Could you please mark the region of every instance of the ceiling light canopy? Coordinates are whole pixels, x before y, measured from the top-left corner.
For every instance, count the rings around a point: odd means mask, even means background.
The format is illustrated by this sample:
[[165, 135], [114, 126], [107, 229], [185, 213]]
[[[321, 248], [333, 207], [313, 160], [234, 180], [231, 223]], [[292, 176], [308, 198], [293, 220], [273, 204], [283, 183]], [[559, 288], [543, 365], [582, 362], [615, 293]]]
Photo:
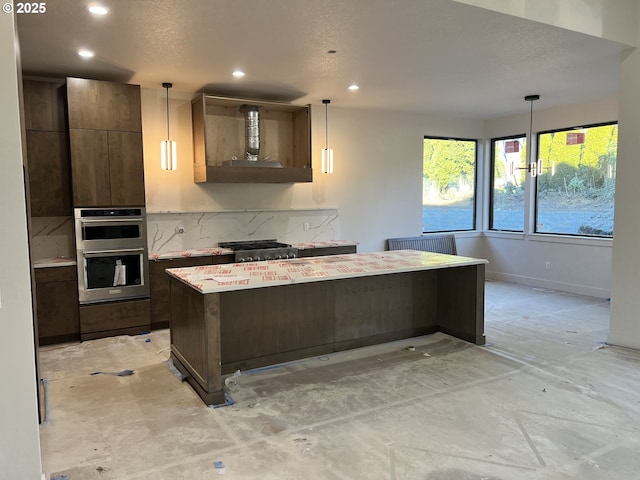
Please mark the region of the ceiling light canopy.
[[105, 15], [109, 13], [109, 10], [105, 7], [101, 5], [95, 4], [94, 4], [88, 7], [89, 12], [95, 15]]

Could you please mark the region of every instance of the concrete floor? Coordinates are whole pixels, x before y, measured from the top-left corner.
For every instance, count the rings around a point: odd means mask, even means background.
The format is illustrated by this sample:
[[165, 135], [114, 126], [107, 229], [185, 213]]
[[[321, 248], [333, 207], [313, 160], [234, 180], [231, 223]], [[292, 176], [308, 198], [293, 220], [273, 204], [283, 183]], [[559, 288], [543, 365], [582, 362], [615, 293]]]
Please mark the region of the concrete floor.
[[[486, 283], [486, 347], [478, 347], [446, 335], [439, 334], [300, 361], [277, 368], [241, 374], [238, 384], [231, 387], [234, 405], [215, 409], [206, 407], [186, 383], [182, 382], [168, 370], [168, 330], [135, 337], [127, 336], [41, 348], [41, 368], [48, 381], [49, 418], [41, 428], [42, 461], [47, 477], [65, 474], [69, 480], [104, 479], [193, 480], [219, 478], [240, 479], [453, 479], [457, 480], [564, 479], [634, 479], [640, 476], [640, 352], [602, 345], [607, 339], [609, 308], [607, 301], [497, 282]], [[113, 372], [134, 368], [133, 376], [88, 375], [96, 370]], [[223, 461], [224, 469], [214, 467], [214, 461]]]

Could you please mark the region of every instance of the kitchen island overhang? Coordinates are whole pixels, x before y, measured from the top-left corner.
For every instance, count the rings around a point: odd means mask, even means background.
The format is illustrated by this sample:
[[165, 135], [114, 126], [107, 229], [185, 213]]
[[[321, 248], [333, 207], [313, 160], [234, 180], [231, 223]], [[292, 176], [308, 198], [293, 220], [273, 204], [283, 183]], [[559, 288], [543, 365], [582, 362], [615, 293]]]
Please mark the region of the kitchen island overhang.
[[170, 277], [171, 315], [171, 359], [206, 404], [225, 404], [223, 375], [234, 372], [370, 345], [434, 333], [440, 331], [479, 345], [484, 344], [484, 271], [487, 260], [409, 250], [394, 251], [248, 263], [214, 265], [166, 270]]

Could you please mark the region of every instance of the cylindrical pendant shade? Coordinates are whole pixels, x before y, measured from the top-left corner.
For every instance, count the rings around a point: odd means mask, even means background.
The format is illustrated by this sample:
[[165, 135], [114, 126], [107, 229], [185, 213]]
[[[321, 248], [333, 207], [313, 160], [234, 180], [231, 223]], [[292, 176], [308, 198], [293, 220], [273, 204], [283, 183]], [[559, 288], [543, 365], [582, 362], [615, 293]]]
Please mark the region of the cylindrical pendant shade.
[[176, 170], [177, 164], [177, 147], [175, 141], [165, 140], [161, 142], [161, 168], [164, 170]]
[[322, 173], [329, 173], [329, 174], [333, 173], [333, 150], [330, 148], [323, 148], [322, 151]]

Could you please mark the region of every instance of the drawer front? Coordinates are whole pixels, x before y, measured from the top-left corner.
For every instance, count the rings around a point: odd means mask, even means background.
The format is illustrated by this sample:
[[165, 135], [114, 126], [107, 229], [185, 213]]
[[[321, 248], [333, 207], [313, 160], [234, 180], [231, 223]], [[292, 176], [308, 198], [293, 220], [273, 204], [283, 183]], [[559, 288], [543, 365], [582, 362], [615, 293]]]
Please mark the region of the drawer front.
[[77, 270], [75, 265], [70, 266], [46, 267], [34, 269], [36, 283], [61, 282], [70, 281], [77, 282]]
[[101, 332], [108, 332], [114, 330], [127, 329], [139, 327], [140, 332], [149, 330], [150, 320], [150, 301], [146, 299], [142, 300], [137, 300], [118, 302], [111, 302], [80, 306], [80, 320], [81, 334]]

